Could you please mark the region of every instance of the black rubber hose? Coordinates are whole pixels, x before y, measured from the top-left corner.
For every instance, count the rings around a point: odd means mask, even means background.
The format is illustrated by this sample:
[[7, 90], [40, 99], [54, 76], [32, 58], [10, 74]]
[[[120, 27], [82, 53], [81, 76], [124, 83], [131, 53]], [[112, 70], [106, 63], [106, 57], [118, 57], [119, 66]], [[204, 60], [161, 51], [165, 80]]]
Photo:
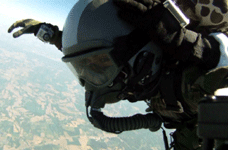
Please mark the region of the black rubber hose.
[[129, 117], [109, 117], [105, 115], [101, 112], [92, 110], [91, 113], [92, 118], [94, 119], [93, 124], [103, 130], [108, 132], [117, 133], [121, 133], [122, 131], [126, 131], [140, 129], [144, 128], [147, 129], [147, 128], [151, 130], [152, 131], [156, 131], [160, 129], [161, 127], [162, 121], [160, 117], [158, 115], [150, 113], [145, 115], [141, 114], [137, 114]]

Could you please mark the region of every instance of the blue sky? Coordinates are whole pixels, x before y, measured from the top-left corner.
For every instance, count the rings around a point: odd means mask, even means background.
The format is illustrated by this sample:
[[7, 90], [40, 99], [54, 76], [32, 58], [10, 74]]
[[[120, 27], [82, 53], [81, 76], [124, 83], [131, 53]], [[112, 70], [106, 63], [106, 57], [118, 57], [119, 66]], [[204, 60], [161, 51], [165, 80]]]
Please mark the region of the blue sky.
[[29, 18], [35, 19], [44, 22], [42, 21], [47, 22], [58, 25], [61, 29], [62, 28], [68, 13], [73, 6], [78, 0], [0, 0], [0, 14], [6, 17], [8, 21], [12, 19], [16, 19], [15, 21], [17, 20]]
[[11, 34], [7, 33], [8, 29], [12, 24], [18, 20], [30, 18], [55, 25], [58, 25], [60, 30], [62, 30], [66, 18], [71, 9], [78, 0], [0, 0], [0, 36], [5, 38], [0, 38], [0, 48], [4, 48], [12, 52], [15, 48], [18, 49], [29, 49], [38, 54], [47, 57], [61, 61], [62, 53], [58, 51], [56, 47], [52, 45], [43, 43], [31, 34], [25, 34], [20, 37], [15, 39], [12, 37], [12, 33], [21, 29], [19, 28], [15, 29]]
[[8, 50], [9, 51], [13, 51], [16, 49], [21, 49], [31, 51], [31, 50], [39, 55], [43, 55], [47, 57], [61, 61], [61, 57], [64, 55], [54, 46], [49, 44], [46, 44], [37, 39], [34, 35], [28, 34], [23, 35], [20, 37], [15, 39], [11, 36], [14, 32], [20, 30], [21, 28], [14, 29], [11, 34], [7, 33], [9, 27], [15, 22], [19, 20], [31, 18], [39, 21], [53, 24], [58, 26], [61, 31], [62, 29], [68, 14], [73, 6], [75, 5], [78, 0], [0, 0], [0, 47]]
[[[17, 38], [13, 38], [12, 34], [16, 31], [21, 29], [19, 27], [11, 32], [13, 33], [7, 33], [8, 29], [12, 24], [18, 20], [29, 18], [50, 23], [54, 25], [58, 25], [61, 30], [68, 14], [73, 6], [78, 0], [20, 0], [0, 0], [0, 37], [4, 37], [0, 39], [0, 48], [5, 50], [11, 52], [19, 51], [25, 54], [28, 53], [33, 53], [48, 59], [54, 60], [55, 62], [62, 63], [61, 59], [63, 55], [54, 45], [46, 44], [39, 40], [32, 34], [25, 34]], [[130, 105], [132, 106], [139, 107], [139, 105], [143, 107], [143, 111], [146, 108], [145, 103], [136, 103]], [[69, 74], [73, 75], [70, 71]], [[38, 72], [40, 70], [35, 70]], [[76, 79], [75, 77], [72, 78]], [[122, 101], [125, 102], [127, 101]]]

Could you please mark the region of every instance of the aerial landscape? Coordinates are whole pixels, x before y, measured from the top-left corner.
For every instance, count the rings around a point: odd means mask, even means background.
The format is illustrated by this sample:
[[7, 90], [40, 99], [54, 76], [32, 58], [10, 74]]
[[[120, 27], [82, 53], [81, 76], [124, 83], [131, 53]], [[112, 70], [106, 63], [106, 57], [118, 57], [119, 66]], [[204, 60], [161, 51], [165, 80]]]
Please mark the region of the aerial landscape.
[[[93, 127], [86, 117], [84, 97], [84, 89], [78, 83], [76, 79], [61, 60], [62, 54], [53, 46], [41, 42], [32, 35], [27, 35], [18, 39], [13, 39], [11, 35], [7, 33], [7, 29], [11, 24], [13, 20], [6, 20], [8, 18], [0, 17], [1, 20], [5, 20], [5, 23], [0, 25], [0, 86], [0, 149], [6, 150], [10, 149], [21, 150], [28, 150], [32, 149], [37, 150], [60, 150], [64, 149], [98, 150], [103, 149], [134, 150], [143, 150], [147, 149], [156, 150], [163, 150], [164, 148], [161, 129], [157, 132], [153, 133], [146, 129], [125, 132], [118, 135], [104, 132]], [[138, 113], [145, 113], [146, 104], [142, 103], [136, 103], [132, 104], [128, 102], [122, 102], [117, 104], [108, 106], [104, 109], [104, 113], [110, 116], [121, 116], [132, 115]]]

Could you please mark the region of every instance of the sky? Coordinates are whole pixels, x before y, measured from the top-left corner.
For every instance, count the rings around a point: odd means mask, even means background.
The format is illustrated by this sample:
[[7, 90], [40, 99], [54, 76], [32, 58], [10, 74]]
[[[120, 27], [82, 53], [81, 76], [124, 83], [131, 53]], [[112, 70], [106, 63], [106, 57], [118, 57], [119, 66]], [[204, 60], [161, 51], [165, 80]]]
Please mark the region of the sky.
[[[33, 19], [59, 26], [59, 29], [62, 30], [65, 20], [69, 12], [73, 6], [78, 0], [0, 0], [0, 44], [1, 42], [0, 48], [8, 47], [7, 43], [13, 43], [9, 46], [14, 47], [27, 47], [23, 49], [28, 49], [37, 54], [37, 55], [41, 55], [50, 59], [58, 61], [61, 61], [62, 53], [58, 51], [53, 45], [45, 44], [40, 41], [32, 35], [24, 35], [16, 39], [12, 38], [12, 33], [8, 35], [7, 31], [11, 24], [12, 24], [18, 20], [30, 18]], [[218, 93], [222, 95], [227, 94], [227, 90], [223, 90]], [[9, 51], [13, 51], [14, 49], [10, 47]], [[32, 47], [31, 45], [32, 42]]]
[[[15, 40], [12, 36], [12, 33], [10, 34], [7, 33], [8, 28], [15, 22], [18, 20], [30, 18], [55, 25], [58, 25], [60, 30], [62, 30], [65, 20], [68, 14], [73, 6], [78, 0], [0, 0], [0, 37], [1, 47], [3, 48], [8, 46], [7, 43], [12, 43], [11, 48], [13, 45], [16, 47], [20, 46], [29, 47], [38, 55], [42, 55], [49, 58], [57, 61], [61, 61], [62, 53], [57, 50], [55, 46], [43, 43], [36, 38], [32, 35], [23, 35]], [[219, 92], [220, 95], [224, 95], [228, 91], [224, 91], [225, 90]], [[12, 32], [18, 31], [17, 29]], [[13, 48], [9, 49], [13, 51]], [[32, 47], [31, 44], [29, 44], [32, 43]]]
[[[19, 37], [15, 39], [12, 35], [15, 31], [19, 30], [20, 28], [16, 29], [11, 33], [7, 33], [8, 29], [12, 24], [18, 20], [31, 18], [37, 20], [59, 26], [60, 31], [62, 29], [66, 18], [68, 14], [73, 6], [78, 0], [0, 0], [0, 51], [4, 58], [4, 53], [2, 53], [2, 50], [8, 53], [17, 54], [18, 51], [21, 54], [26, 54], [22, 56], [29, 56], [28, 53], [34, 53], [36, 57], [36, 55], [42, 56], [49, 59], [60, 62], [58, 63], [52, 63], [57, 65], [63, 63], [61, 59], [63, 55], [54, 45], [46, 44], [39, 40], [32, 34], [26, 34]], [[32, 75], [33, 70], [31, 70], [31, 75], [38, 76], [40, 71], [42, 71], [42, 67], [38, 67]], [[70, 77], [70, 71], [64, 72], [68, 78], [77, 79], [73, 77], [73, 73]], [[145, 103], [141, 103], [143, 108], [143, 112], [146, 108]], [[139, 106], [135, 103], [130, 105], [132, 107]], [[18, 60], [12, 58], [12, 64]], [[4, 89], [4, 85], [0, 85], [0, 87]], [[49, 62], [45, 58], [44, 61]], [[82, 98], [83, 105], [84, 107], [84, 102]], [[29, 140], [28, 138], [24, 140]], [[127, 103], [126, 101], [123, 102]]]
[[78, 0], [66, 0], [68, 1], [62, 0], [0, 0], [0, 36], [1, 48], [6, 48], [7, 50], [10, 42], [12, 47], [8, 50], [12, 50], [19, 47], [25, 49], [29, 49], [38, 55], [42, 55], [51, 59], [55, 59], [57, 61], [61, 61], [62, 54], [55, 46], [41, 42], [37, 38], [30, 34], [25, 34], [15, 39], [12, 36], [13, 33], [21, 29], [21, 28], [14, 29], [11, 34], [7, 33], [9, 27], [15, 22], [19, 20], [26, 19], [31, 18], [29, 19], [34, 19], [39, 21], [53, 24], [58, 26], [60, 30], [62, 30], [67, 16], [71, 9]]
[[[16, 31], [20, 30], [20, 28], [14, 29], [11, 34], [7, 32], [9, 27], [18, 20], [30, 18], [37, 20], [46, 22], [54, 25], [58, 25], [61, 31], [64, 24], [66, 18], [68, 14], [73, 6], [78, 0], [66, 0], [68, 1], [60, 0], [38, 0], [40, 1], [32, 0], [0, 0], [0, 48], [6, 49], [6, 50], [14, 52], [16, 50], [21, 50], [27, 52], [31, 52], [37, 55], [43, 56], [44, 57], [62, 63], [61, 59], [63, 55], [54, 45], [44, 43], [38, 39], [33, 35], [29, 34], [25, 34], [17, 38], [13, 38], [12, 34]], [[144, 108], [146, 104], [142, 103], [143, 107]]]
[[27, 0], [0, 0], [0, 13], [2, 17], [6, 17], [8, 21], [9, 20], [15, 19], [15, 21], [18, 20], [29, 18], [57, 25], [62, 29], [63, 26], [66, 18], [69, 12], [73, 6], [78, 0]]

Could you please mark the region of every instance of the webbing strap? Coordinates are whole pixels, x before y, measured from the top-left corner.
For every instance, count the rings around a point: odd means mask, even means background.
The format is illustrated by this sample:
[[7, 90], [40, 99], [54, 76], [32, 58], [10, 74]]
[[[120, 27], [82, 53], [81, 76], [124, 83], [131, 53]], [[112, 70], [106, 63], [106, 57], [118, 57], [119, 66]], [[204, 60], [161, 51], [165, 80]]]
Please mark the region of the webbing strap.
[[159, 87], [162, 97], [164, 100], [166, 104], [166, 109], [169, 110], [175, 111], [179, 112], [180, 108], [177, 103], [178, 100], [175, 94], [175, 90], [174, 83], [175, 72], [173, 71], [167, 72], [163, 71]]
[[[182, 70], [181, 66], [176, 66], [178, 67], [174, 70], [167, 71], [169, 70], [165, 69], [164, 69], [161, 77], [161, 81], [159, 87], [162, 97], [164, 100], [166, 104], [166, 109], [174, 111], [179, 112], [182, 117], [187, 119], [192, 118], [193, 115], [188, 105], [185, 101], [182, 95], [181, 88]], [[183, 109], [183, 113], [182, 111], [181, 109]], [[178, 104], [179, 103], [181, 104]]]

